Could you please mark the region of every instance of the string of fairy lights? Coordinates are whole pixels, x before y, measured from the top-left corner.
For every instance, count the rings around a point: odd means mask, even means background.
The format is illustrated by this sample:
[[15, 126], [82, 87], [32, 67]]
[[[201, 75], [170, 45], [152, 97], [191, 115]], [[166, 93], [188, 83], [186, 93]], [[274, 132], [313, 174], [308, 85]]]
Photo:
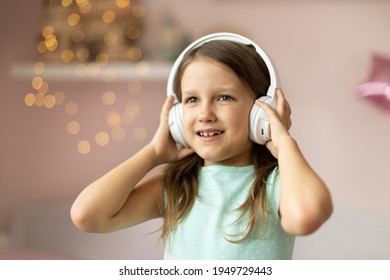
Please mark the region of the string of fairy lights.
[[[117, 61], [142, 64], [142, 49], [137, 43], [142, 34], [142, 19], [146, 12], [145, 7], [136, 0], [43, 0], [42, 5], [44, 22], [37, 45], [37, 50], [42, 57], [42, 61], [35, 63], [33, 70], [34, 76], [31, 83], [32, 91], [26, 94], [24, 100], [26, 106], [49, 109], [62, 105], [66, 114], [72, 118], [67, 124], [66, 129], [69, 135], [78, 136], [82, 130], [82, 126], [76, 118], [79, 108], [77, 101], [67, 100], [66, 94], [62, 90], [52, 91], [44, 77], [47, 65], [53, 62], [68, 65], [75, 65], [75, 75], [81, 77], [98, 75], [100, 71], [110, 63]], [[119, 141], [125, 139], [126, 133], [124, 126], [132, 124], [140, 113], [140, 104], [130, 98], [125, 102], [122, 111], [110, 109], [116, 102], [118, 96], [111, 90], [106, 90], [100, 94], [101, 102], [108, 108], [106, 116], [106, 128], [96, 132], [94, 139], [80, 139], [77, 143], [77, 151], [82, 154], [89, 154], [94, 142], [99, 146], [106, 146], [112, 139]], [[139, 94], [142, 89], [142, 81], [134, 80], [128, 83], [127, 90], [130, 94]], [[147, 130], [143, 127], [135, 127], [132, 132], [132, 136], [135, 140], [142, 141], [147, 137]], [[106, 81], [114, 81], [115, 73], [102, 77]]]

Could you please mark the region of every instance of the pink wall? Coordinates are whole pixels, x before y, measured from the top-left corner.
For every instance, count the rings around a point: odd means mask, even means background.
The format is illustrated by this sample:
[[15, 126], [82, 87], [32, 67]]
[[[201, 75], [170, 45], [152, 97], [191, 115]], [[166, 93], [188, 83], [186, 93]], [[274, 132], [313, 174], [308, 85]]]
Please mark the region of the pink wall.
[[[146, 40], [152, 47], [158, 32], [159, 21], [164, 11], [170, 9], [184, 30], [194, 38], [212, 31], [224, 29], [243, 32], [263, 46], [273, 58], [278, 68], [285, 94], [291, 102], [293, 126], [291, 130], [309, 161], [328, 184], [335, 202], [335, 213], [327, 228], [300, 242], [317, 244], [330, 238], [329, 229], [338, 230], [351, 220], [352, 213], [365, 213], [367, 220], [390, 221], [390, 186], [388, 174], [390, 163], [390, 122], [386, 121], [384, 113], [373, 106], [355, 97], [355, 86], [368, 76], [372, 51], [390, 55], [389, 17], [390, 3], [386, 1], [303, 1], [231, 1], [194, 1], [189, 4], [185, 1], [162, 0], [158, 1], [145, 1], [148, 18]], [[132, 98], [141, 104], [141, 116], [131, 125], [126, 127], [127, 136], [123, 141], [111, 143], [105, 147], [94, 146], [88, 155], [80, 155], [74, 147], [82, 137], [91, 138], [97, 130], [104, 125], [107, 108], [98, 103], [104, 88], [113, 90], [122, 101], [128, 98], [126, 91], [127, 82], [99, 83], [53, 81], [49, 86], [65, 91], [67, 100], [77, 101], [80, 109], [77, 118], [83, 126], [82, 134], [72, 137], [66, 132], [66, 125], [72, 118], [64, 113], [64, 105], [53, 109], [31, 108], [24, 105], [24, 95], [31, 90], [30, 80], [14, 80], [9, 75], [9, 70], [14, 62], [32, 62], [38, 58], [34, 53], [35, 39], [40, 28], [39, 1], [7, 1], [1, 10], [0, 25], [2, 37], [1, 44], [0, 85], [1, 89], [0, 116], [0, 230], [8, 229], [11, 211], [25, 204], [50, 204], [74, 199], [84, 186], [131, 155], [150, 140], [156, 127], [161, 103], [165, 97], [165, 81], [144, 84], [142, 92]], [[148, 135], [144, 141], [135, 141], [130, 135], [137, 126], [147, 127]], [[351, 235], [365, 227], [357, 221], [347, 229]], [[381, 234], [381, 228], [375, 222], [371, 228], [366, 228], [364, 232]], [[119, 110], [123, 104], [118, 102], [111, 108]], [[389, 249], [384, 256], [390, 257], [390, 244], [386, 243]], [[300, 252], [305, 256], [306, 250], [303, 246]]]

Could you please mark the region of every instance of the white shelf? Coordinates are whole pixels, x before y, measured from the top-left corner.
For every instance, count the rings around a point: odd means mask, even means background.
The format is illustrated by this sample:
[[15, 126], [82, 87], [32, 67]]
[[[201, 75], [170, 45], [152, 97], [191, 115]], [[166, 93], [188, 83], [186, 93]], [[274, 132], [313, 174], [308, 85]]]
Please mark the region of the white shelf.
[[[43, 72], [39, 76], [46, 80], [51, 81], [55, 80], [60, 81], [74, 80], [81, 81], [128, 81], [132, 80], [155, 81], [166, 81], [168, 77], [172, 64], [169, 62], [159, 62], [141, 61], [143, 62], [125, 63], [110, 63], [101, 67], [94, 63], [63, 63], [45, 62]], [[38, 75], [34, 70], [35, 63], [17, 63], [13, 65], [10, 70], [11, 77], [20, 80], [29, 80]]]

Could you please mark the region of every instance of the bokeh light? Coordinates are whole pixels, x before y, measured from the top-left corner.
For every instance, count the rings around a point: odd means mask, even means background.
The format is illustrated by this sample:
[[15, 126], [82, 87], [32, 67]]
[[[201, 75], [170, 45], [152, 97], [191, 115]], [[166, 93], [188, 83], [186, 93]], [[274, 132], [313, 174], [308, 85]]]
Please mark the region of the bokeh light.
[[119, 8], [125, 8], [129, 6], [130, 2], [130, 0], [117, 0], [116, 3]]
[[44, 101], [45, 97], [41, 94], [40, 95], [39, 93], [35, 95], [35, 105], [38, 107], [42, 107], [44, 105]]
[[80, 131], [80, 126], [79, 122], [75, 121], [70, 121], [67, 126], [67, 130], [69, 134], [74, 135], [78, 134]]
[[90, 143], [86, 140], [83, 140], [78, 143], [77, 148], [78, 152], [82, 154], [88, 154], [90, 152], [91, 148], [91, 147]]
[[116, 111], [112, 111], [108, 113], [106, 117], [106, 120], [109, 126], [113, 128], [119, 127], [121, 125], [121, 121], [122, 121], [120, 113]]
[[106, 132], [102, 131], [96, 134], [95, 139], [96, 143], [100, 146], [104, 146], [108, 144], [109, 140], [109, 136]]
[[73, 115], [77, 114], [78, 110], [78, 106], [77, 103], [73, 102], [68, 102], [65, 107], [65, 111], [67, 115], [73, 116]]
[[116, 100], [116, 96], [114, 92], [110, 91], [107, 91], [103, 93], [102, 98], [102, 102], [106, 105], [112, 105], [114, 104]]
[[46, 95], [44, 99], [44, 106], [49, 109], [53, 108], [56, 104], [55, 96], [53, 95]]
[[76, 13], [73, 13], [69, 15], [68, 19], [68, 23], [70, 26], [74, 26], [78, 24], [80, 20], [80, 15]]
[[36, 75], [42, 75], [44, 72], [45, 67], [44, 63], [40, 62], [38, 62], [34, 64], [33, 70]]
[[67, 7], [71, 5], [73, 1], [74, 0], [62, 0], [62, 5], [65, 7]]
[[36, 90], [37, 90], [42, 87], [43, 83], [43, 81], [42, 77], [38, 76], [35, 76], [32, 80], [32, 87]]
[[132, 12], [133, 16], [139, 18], [139, 17], [143, 17], [145, 15], [146, 11], [145, 7], [143, 5], [139, 4], [133, 7]]
[[35, 103], [35, 95], [33, 93], [29, 93], [25, 95], [25, 97], [24, 101], [26, 105], [30, 107], [34, 105]]
[[104, 23], [111, 23], [115, 20], [116, 16], [115, 12], [111, 10], [108, 10], [103, 13], [102, 19]]

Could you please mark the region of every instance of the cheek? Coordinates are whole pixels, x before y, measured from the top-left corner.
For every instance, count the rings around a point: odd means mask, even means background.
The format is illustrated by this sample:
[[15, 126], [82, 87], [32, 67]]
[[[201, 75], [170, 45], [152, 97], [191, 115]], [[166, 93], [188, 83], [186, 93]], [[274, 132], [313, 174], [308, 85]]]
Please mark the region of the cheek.
[[194, 123], [195, 115], [193, 112], [186, 110], [183, 109], [182, 114], [182, 121], [183, 129], [185, 130], [190, 129], [192, 124]]
[[226, 118], [228, 119], [229, 123], [241, 132], [243, 133], [247, 133], [249, 128], [249, 110], [238, 110], [234, 112], [231, 112]]

